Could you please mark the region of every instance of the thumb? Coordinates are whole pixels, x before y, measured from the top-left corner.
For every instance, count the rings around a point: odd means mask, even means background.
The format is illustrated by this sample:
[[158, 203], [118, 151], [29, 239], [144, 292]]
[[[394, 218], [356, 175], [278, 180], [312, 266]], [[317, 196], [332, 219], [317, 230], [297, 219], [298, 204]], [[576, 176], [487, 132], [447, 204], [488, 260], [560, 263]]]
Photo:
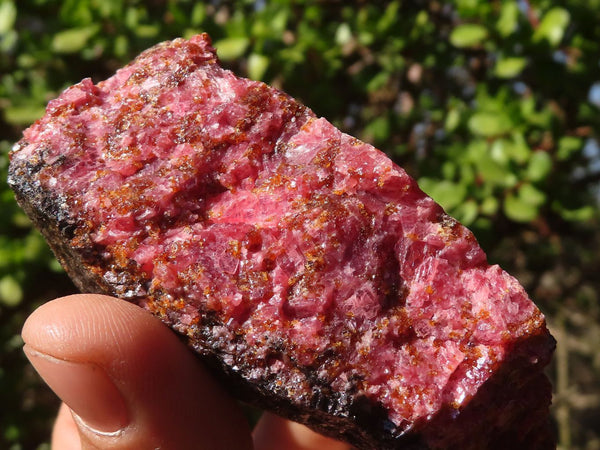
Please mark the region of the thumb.
[[[23, 329], [24, 351], [40, 375], [70, 409], [81, 438], [82, 448], [141, 449], [238, 449], [251, 448], [249, 427], [235, 401], [229, 397], [194, 356], [164, 324], [139, 307], [114, 298], [96, 295], [77, 295], [56, 300], [40, 307], [29, 317]], [[58, 420], [56, 427], [69, 422]], [[55, 436], [62, 431], [55, 428]]]

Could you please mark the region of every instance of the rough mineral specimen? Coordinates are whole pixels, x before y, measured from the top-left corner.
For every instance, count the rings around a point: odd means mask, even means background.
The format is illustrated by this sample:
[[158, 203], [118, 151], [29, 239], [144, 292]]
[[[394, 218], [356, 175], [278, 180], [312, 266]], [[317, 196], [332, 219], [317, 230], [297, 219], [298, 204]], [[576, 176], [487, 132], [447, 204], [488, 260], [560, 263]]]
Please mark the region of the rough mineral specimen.
[[472, 234], [427, 197], [404, 171], [371, 146], [345, 134], [285, 94], [258, 82], [240, 78], [221, 68], [207, 35], [157, 45], [98, 86], [85, 79], [48, 104], [46, 116], [27, 130], [12, 152], [9, 180], [20, 203], [46, 237], [73, 280], [82, 290], [114, 294], [147, 308], [187, 338], [190, 345], [224, 377], [238, 396], [365, 449], [405, 448], [516, 449], [552, 448], [553, 440], [547, 427], [550, 386], [542, 371], [555, 347], [542, 315], [516, 280], [496, 266], [490, 266]]

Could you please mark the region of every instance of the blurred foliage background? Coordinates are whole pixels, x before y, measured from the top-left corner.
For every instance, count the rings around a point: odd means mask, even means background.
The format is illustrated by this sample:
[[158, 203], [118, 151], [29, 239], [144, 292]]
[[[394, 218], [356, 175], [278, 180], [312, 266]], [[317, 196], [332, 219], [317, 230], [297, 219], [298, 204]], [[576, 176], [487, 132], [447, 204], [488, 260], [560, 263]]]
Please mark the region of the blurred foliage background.
[[380, 147], [419, 181], [421, 186], [451, 213], [474, 231], [493, 263], [498, 263], [519, 278], [546, 314], [559, 347], [549, 372], [555, 388], [553, 416], [561, 449], [600, 449], [600, 139], [600, 0], [475, 0], [366, 2], [267, 0], [208, 1], [162, 0], [0, 0], [0, 405], [0, 447], [10, 449], [46, 448], [57, 400], [42, 385], [22, 356], [19, 332], [25, 318], [39, 303], [74, 290], [45, 244], [15, 203], [6, 183], [8, 153], [24, 129], [43, 114], [46, 103], [81, 78], [104, 79], [144, 49], [162, 40], [208, 31], [224, 64], [240, 75], [263, 80], [286, 91], [347, 132]]

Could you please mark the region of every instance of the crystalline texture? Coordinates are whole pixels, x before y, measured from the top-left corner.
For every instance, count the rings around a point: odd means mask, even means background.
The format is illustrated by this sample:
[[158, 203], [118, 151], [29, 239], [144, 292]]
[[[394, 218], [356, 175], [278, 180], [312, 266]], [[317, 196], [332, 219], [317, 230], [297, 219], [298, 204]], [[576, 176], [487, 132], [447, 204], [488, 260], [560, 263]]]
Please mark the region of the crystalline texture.
[[207, 35], [157, 45], [98, 86], [85, 79], [48, 104], [47, 115], [27, 130], [11, 154], [10, 181], [21, 204], [40, 228], [80, 289], [118, 295], [147, 308], [189, 339], [190, 345], [227, 378], [237, 395], [363, 448], [549, 448], [553, 442], [546, 428], [550, 389], [541, 369], [548, 363], [554, 345], [542, 315], [515, 280], [496, 266], [490, 266], [472, 234], [450, 217], [417, 187], [415, 181], [377, 149], [345, 134], [286, 95], [264, 84], [237, 77], [220, 67]]

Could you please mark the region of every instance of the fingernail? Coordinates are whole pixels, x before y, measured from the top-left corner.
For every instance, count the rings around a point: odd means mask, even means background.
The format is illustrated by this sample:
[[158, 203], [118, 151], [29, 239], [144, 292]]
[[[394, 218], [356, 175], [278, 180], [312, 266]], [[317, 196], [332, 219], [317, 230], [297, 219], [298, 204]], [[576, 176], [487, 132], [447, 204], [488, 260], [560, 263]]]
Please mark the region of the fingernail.
[[84, 363], [62, 360], [36, 350], [25, 344], [24, 351], [29, 360], [39, 374], [56, 394], [87, 427], [98, 433], [114, 433], [124, 428], [130, 422], [125, 400], [115, 385], [103, 369], [97, 365], [90, 363]]

